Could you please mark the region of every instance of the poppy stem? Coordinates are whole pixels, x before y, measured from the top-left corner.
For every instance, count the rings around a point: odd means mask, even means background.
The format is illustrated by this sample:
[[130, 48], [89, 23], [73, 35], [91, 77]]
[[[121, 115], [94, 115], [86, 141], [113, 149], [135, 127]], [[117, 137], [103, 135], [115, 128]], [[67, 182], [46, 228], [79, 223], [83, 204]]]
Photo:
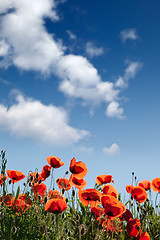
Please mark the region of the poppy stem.
[[14, 196], [14, 181], [12, 184], [12, 193]]
[[155, 200], [155, 209], [156, 207], [157, 201], [159, 193], [157, 192]]
[[51, 180], [50, 189], [52, 189], [53, 179], [53, 174], [54, 168], [52, 166], [51, 175]]

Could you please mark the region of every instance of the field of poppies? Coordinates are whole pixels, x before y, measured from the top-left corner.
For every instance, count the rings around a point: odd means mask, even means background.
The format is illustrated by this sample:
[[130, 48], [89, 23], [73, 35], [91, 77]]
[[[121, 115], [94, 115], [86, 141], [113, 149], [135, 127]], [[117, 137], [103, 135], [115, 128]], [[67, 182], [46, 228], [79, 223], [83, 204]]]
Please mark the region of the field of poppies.
[[[86, 180], [84, 179], [88, 171], [84, 161], [78, 161], [74, 158], [70, 160], [68, 171], [63, 174], [65, 175], [54, 180], [54, 172], [64, 165], [60, 158], [53, 156], [46, 157], [46, 164], [39, 173], [37, 169], [26, 176], [18, 170], [7, 170], [7, 160], [5, 155], [5, 151], [1, 150], [0, 197], [0, 239], [7, 240], [21, 239], [25, 240], [29, 239], [36, 240], [46, 239], [61, 240], [74, 239], [78, 240], [82, 239], [86, 240], [121, 239], [155, 240], [160, 238], [160, 205], [158, 196], [160, 192], [160, 178], [156, 177], [152, 181], [146, 180], [137, 183], [133, 172], [131, 185], [125, 186], [128, 199], [126, 202], [122, 202], [121, 195], [114, 186], [113, 175], [101, 175], [97, 176], [93, 183], [94, 188], [86, 189]], [[48, 188], [44, 181], [50, 177], [50, 185]], [[152, 192], [156, 192], [156, 198], [152, 201]], [[18, 184], [19, 180], [23, 182], [21, 189]], [[9, 188], [13, 190], [8, 191]]]

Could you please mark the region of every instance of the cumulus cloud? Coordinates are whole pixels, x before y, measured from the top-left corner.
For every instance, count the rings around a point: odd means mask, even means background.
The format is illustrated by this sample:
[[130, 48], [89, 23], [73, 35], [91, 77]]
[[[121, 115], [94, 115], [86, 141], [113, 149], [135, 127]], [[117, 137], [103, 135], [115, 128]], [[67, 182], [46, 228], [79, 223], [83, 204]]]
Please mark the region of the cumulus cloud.
[[120, 153], [121, 150], [120, 149], [119, 145], [117, 143], [113, 143], [110, 147], [105, 147], [102, 149], [103, 153], [111, 155], [114, 155]]
[[[17, 1], [15, 0], [9, 1], [1, 1], [0, 5], [1, 13], [7, 13], [1, 16], [0, 34], [1, 44], [3, 43], [3, 50], [5, 44], [3, 39], [7, 39], [7, 50], [10, 54], [7, 55], [8, 65], [13, 64], [16, 66], [25, 70], [34, 70], [42, 72], [49, 72], [53, 65], [59, 57], [63, 52], [63, 47], [59, 41], [55, 42], [52, 35], [48, 34], [44, 26], [44, 18], [46, 17], [50, 18], [54, 21], [58, 20], [58, 17], [54, 8], [56, 7], [55, 1], [49, 0], [26, 0]], [[10, 8], [13, 11], [7, 12]]]
[[104, 54], [104, 49], [101, 47], [97, 47], [91, 42], [87, 42], [86, 45], [86, 52], [88, 56], [92, 58], [92, 57], [96, 57], [101, 55]]
[[[15, 0], [2, 0], [0, 3], [0, 10], [2, 14], [0, 18], [0, 53], [3, 59], [0, 63], [0, 67], [7, 67], [11, 65], [14, 65], [19, 68], [27, 71], [32, 70], [40, 72], [43, 74], [54, 74], [60, 79], [59, 90], [62, 92], [68, 97], [76, 99], [80, 99], [83, 103], [90, 105], [93, 110], [95, 105], [96, 106], [102, 103], [108, 105], [106, 113], [107, 117], [117, 117], [122, 119], [123, 114], [123, 110], [120, 106], [119, 99], [119, 94], [122, 88], [126, 87], [129, 79], [134, 77], [138, 70], [139, 63], [131, 63], [125, 71], [124, 76], [118, 79], [116, 83], [102, 80], [96, 68], [85, 57], [71, 54], [65, 54], [66, 48], [60, 40], [56, 39], [56, 36], [47, 32], [45, 25], [45, 18], [50, 18], [53, 22], [59, 20], [56, 11], [57, 3], [60, 1], [50, 0], [23, 0], [19, 1]], [[98, 56], [104, 53], [103, 48], [99, 48], [90, 42], [88, 42], [86, 46], [86, 50], [90, 57]], [[67, 31], [71, 38], [75, 37], [73, 33], [69, 30]]]
[[113, 101], [114, 102], [109, 103], [108, 107], [107, 105], [106, 114], [107, 116], [113, 118], [115, 117], [119, 119], [123, 119], [126, 117], [123, 115], [124, 111], [122, 107], [119, 106], [121, 105], [117, 102]]
[[1, 40], [0, 43], [0, 56], [4, 56], [8, 54], [9, 49], [9, 45], [3, 40]]
[[22, 138], [30, 138], [53, 145], [67, 145], [75, 143], [88, 136], [89, 132], [85, 130], [81, 130], [70, 126], [69, 124], [67, 112], [62, 108], [57, 107], [53, 105], [47, 105], [49, 106], [43, 104], [39, 101], [28, 98], [24, 98], [23, 94], [18, 94], [16, 97], [16, 103], [8, 108], [0, 103], [0, 129], [4, 131], [8, 131], [12, 135]]
[[129, 39], [130, 40], [134, 40], [138, 39], [138, 35], [136, 29], [132, 28], [130, 29], [125, 29], [120, 32], [120, 37], [123, 43], [124, 43]]

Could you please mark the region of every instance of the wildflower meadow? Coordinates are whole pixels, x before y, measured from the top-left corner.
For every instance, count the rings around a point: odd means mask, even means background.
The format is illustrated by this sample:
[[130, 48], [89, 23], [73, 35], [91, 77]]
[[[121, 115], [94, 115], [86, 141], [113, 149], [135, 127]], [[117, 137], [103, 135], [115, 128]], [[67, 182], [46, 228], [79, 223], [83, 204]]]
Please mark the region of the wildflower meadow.
[[[46, 165], [42, 167], [42, 171], [34, 170], [29, 172], [27, 177], [18, 169], [15, 170], [7, 169], [7, 161], [5, 151], [1, 150], [0, 197], [0, 239], [7, 240], [17, 239], [30, 240], [52, 239], [55, 240], [79, 239], [89, 240], [120, 239], [125, 240], [129, 239], [146, 240], [152, 239], [153, 240], [160, 239], [160, 203], [159, 199], [160, 187], [160, 177], [155, 177], [152, 181], [144, 180], [137, 183], [134, 177], [134, 173], [132, 173], [132, 178], [131, 185], [125, 185], [126, 193], [128, 197], [125, 202], [122, 200], [121, 195], [114, 186], [114, 179], [112, 175], [100, 175], [93, 179], [93, 188], [87, 188], [87, 183], [85, 179], [88, 170], [86, 164], [82, 161], [78, 161], [73, 157], [69, 162], [69, 167], [64, 176], [54, 179], [55, 171], [64, 166], [64, 162], [56, 156], [48, 156], [46, 159]], [[45, 182], [46, 178], [50, 178], [50, 183], [48, 187]], [[153, 202], [152, 196], [156, 192], [156, 197]], [[20, 180], [23, 184], [19, 185]]]

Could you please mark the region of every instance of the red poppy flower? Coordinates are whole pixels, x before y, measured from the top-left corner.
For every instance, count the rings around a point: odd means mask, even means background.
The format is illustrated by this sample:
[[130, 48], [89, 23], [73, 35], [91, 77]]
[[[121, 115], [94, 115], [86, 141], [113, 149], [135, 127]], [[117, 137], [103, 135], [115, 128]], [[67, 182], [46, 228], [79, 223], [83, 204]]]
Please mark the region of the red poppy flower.
[[135, 186], [129, 185], [127, 185], [126, 188], [127, 193], [131, 193], [131, 192], [134, 187]]
[[150, 240], [150, 236], [149, 236], [148, 232], [143, 232], [145, 233], [142, 233], [138, 239], [139, 240]]
[[139, 186], [137, 186], [133, 188], [131, 192], [132, 197], [138, 201], [140, 203], [142, 203], [146, 201], [147, 199], [147, 194], [144, 188]]
[[49, 165], [50, 165], [54, 168], [58, 168], [64, 165], [64, 161], [63, 163], [60, 158], [54, 156], [50, 156], [46, 158]]
[[47, 187], [44, 183], [38, 184], [39, 183], [35, 183], [34, 186], [32, 186], [34, 194], [35, 194], [37, 199], [38, 195], [38, 194], [42, 197], [46, 195]]
[[87, 171], [88, 171], [86, 166], [83, 161], [76, 162], [76, 160], [77, 159], [73, 158], [70, 163], [70, 172], [76, 176], [76, 178], [80, 178], [80, 179], [84, 178], [87, 173]]
[[60, 178], [56, 179], [56, 182], [59, 188], [61, 189], [65, 189], [66, 191], [70, 189], [73, 185], [72, 185], [71, 181], [67, 180], [69, 179], [63, 178]]
[[113, 196], [109, 195], [102, 195], [101, 200], [102, 206], [104, 207], [104, 211], [107, 216], [110, 220], [113, 220], [118, 217], [122, 215], [126, 210], [126, 209], [125, 205], [118, 200], [118, 199]]
[[98, 205], [100, 203], [100, 199], [102, 195], [98, 190], [94, 189], [87, 189], [85, 190], [79, 190], [78, 193], [79, 198], [84, 206], [88, 206], [90, 203], [90, 207], [94, 207]]
[[113, 178], [112, 175], [99, 175], [98, 177], [97, 175], [95, 182], [99, 185], [103, 184], [110, 183], [114, 182], [112, 178]]
[[50, 176], [51, 167], [47, 165], [45, 165], [42, 170], [40, 175], [43, 181]]
[[83, 179], [79, 179], [74, 176], [75, 175], [71, 175], [71, 179], [70, 182], [71, 180], [71, 185], [75, 185], [77, 189], [81, 189], [81, 190], [85, 188], [87, 183], [86, 180]]
[[133, 216], [131, 212], [129, 211], [131, 210], [126, 209], [126, 211], [119, 217], [120, 221], [128, 221], [129, 219], [133, 219]]
[[22, 172], [13, 170], [7, 170], [6, 173], [7, 171], [7, 176], [12, 179], [12, 183], [14, 184], [14, 183], [19, 181], [25, 178], [25, 176]]
[[104, 211], [105, 210], [101, 207], [95, 206], [97, 207], [91, 207], [91, 213], [94, 213], [97, 220], [98, 217], [98, 219], [103, 215]]
[[118, 192], [116, 188], [112, 185], [108, 184], [104, 185], [102, 188], [103, 194], [108, 195], [115, 196], [113, 197], [118, 197]]
[[45, 207], [45, 211], [47, 211], [53, 213], [57, 213], [57, 214], [62, 212], [68, 207], [66, 203], [63, 199], [59, 198], [53, 198], [55, 199], [51, 199], [46, 203]]
[[25, 194], [23, 193], [19, 195], [18, 198], [19, 199], [25, 201], [27, 205], [28, 204], [31, 205], [32, 204], [32, 200], [29, 198], [30, 197]]
[[14, 209], [17, 213], [24, 212], [29, 209], [31, 205], [25, 202], [26, 201], [18, 198], [17, 199], [15, 203], [15, 198], [12, 198], [11, 206], [13, 206], [13, 211]]
[[2, 174], [0, 174], [0, 185], [4, 184], [3, 183], [3, 180], [4, 182], [7, 178], [7, 176], [5, 176]]
[[154, 191], [158, 191], [160, 194], [160, 178], [156, 177], [158, 178], [153, 179], [152, 182], [152, 187]]
[[141, 226], [140, 222], [138, 218], [134, 218], [136, 219], [131, 219], [128, 221], [126, 229], [127, 229], [128, 234], [131, 238], [134, 237], [138, 237], [139, 234], [141, 234]]
[[143, 187], [147, 192], [150, 188], [151, 190], [152, 185], [151, 181], [147, 180], [143, 180], [137, 184], [139, 185], [137, 186], [139, 186]]
[[5, 205], [10, 206], [11, 204], [12, 195], [10, 194], [5, 195], [7, 196], [1, 196], [0, 199], [0, 203], [2, 203], [2, 201]]
[[49, 197], [50, 199], [55, 198], [61, 198], [65, 200], [65, 197], [63, 197], [62, 193], [57, 190], [51, 190], [50, 188], [49, 193]]

